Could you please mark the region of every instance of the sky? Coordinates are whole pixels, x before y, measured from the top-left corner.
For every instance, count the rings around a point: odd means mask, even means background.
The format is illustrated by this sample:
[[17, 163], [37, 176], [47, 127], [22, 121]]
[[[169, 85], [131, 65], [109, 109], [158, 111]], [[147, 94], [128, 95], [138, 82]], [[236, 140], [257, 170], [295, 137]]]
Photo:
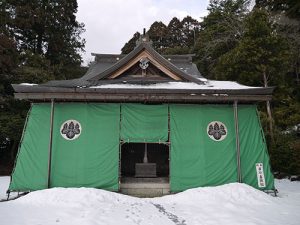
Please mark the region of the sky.
[[143, 32], [143, 28], [149, 29], [152, 23], [156, 21], [161, 21], [167, 25], [172, 18], [175, 17], [182, 19], [188, 15], [189, 15], [198, 20], [207, 15], [207, 8], [209, 0], [78, 0], [78, 7], [77, 20], [85, 25], [86, 30], [81, 36], [86, 39], [85, 51], [82, 55], [84, 61], [84, 65], [93, 60], [91, 53], [109, 53], [119, 54], [124, 45], [133, 35], [136, 31]]

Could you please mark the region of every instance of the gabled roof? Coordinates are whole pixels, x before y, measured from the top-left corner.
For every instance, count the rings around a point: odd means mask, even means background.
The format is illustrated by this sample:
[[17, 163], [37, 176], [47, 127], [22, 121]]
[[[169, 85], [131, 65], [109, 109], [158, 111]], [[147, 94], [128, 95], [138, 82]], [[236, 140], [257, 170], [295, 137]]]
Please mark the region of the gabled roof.
[[114, 65], [110, 67], [105, 70], [98, 73], [95, 76], [88, 78], [88, 82], [89, 81], [94, 83], [101, 80], [106, 79], [114, 72], [118, 70], [135, 59], [138, 61], [140, 60], [139, 56], [141, 57], [147, 55], [145, 56], [151, 57], [161, 66], [168, 69], [171, 73], [173, 73], [182, 79], [182, 80], [187, 81], [198, 83], [198, 84], [203, 83], [198, 79], [183, 69], [181, 69], [176, 66], [167, 59], [162, 56], [153, 49], [148, 42], [142, 42], [132, 51], [129, 54], [122, 58], [117, 61]]
[[[72, 88], [79, 87], [85, 87], [97, 85], [101, 84], [120, 83], [124, 82], [124, 80], [114, 79], [109, 79], [109, 76], [116, 71], [125, 66], [131, 61], [135, 59], [137, 61], [140, 59], [137, 57], [143, 53], [150, 56], [158, 65], [164, 68], [174, 75], [179, 77], [181, 81], [192, 82], [199, 84], [205, 84], [198, 78], [203, 78], [196, 66], [192, 61], [193, 54], [177, 55], [165, 55], [163, 56], [154, 50], [149, 42], [141, 42], [134, 50], [127, 55], [121, 54], [97, 54], [93, 53], [92, 55], [95, 56], [95, 60], [90, 66], [87, 72], [81, 78], [68, 80], [56, 80], [50, 81], [40, 85], [51, 87], [68, 87]], [[157, 83], [164, 82], [166, 81], [151, 80], [149, 81], [141, 79], [139, 83]]]
[[[194, 103], [201, 102], [216, 102], [241, 101], [245, 102], [270, 100], [272, 97], [273, 87], [266, 88], [262, 87], [254, 87], [244, 86], [234, 82], [226, 81], [211, 81], [202, 77], [195, 64], [192, 63], [193, 54], [181, 55], [168, 55], [162, 56], [152, 48], [150, 42], [144, 41], [140, 41], [136, 48], [127, 55], [103, 54], [94, 54], [95, 60], [90, 66], [87, 72], [80, 79], [50, 81], [46, 83], [37, 85], [19, 84], [13, 84], [16, 98], [38, 101], [48, 101], [52, 99], [67, 101], [81, 101], [140, 102], [190, 102]], [[140, 65], [140, 60], [146, 58], [149, 62], [149, 70], [153, 69], [149, 76], [139, 73], [144, 70]], [[138, 74], [131, 74], [134, 70]]]

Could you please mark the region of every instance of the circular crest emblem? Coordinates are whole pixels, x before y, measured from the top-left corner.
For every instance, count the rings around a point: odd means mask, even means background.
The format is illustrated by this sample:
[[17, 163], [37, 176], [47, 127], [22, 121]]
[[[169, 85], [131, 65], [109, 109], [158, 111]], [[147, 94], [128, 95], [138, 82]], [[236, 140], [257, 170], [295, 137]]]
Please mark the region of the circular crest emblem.
[[82, 128], [80, 123], [76, 120], [70, 119], [72, 120], [68, 120], [62, 123], [60, 130], [60, 132], [63, 138], [65, 138], [67, 140], [73, 140], [79, 137], [82, 131]]
[[209, 123], [207, 127], [207, 133], [210, 138], [215, 141], [221, 141], [225, 139], [227, 135], [227, 129], [225, 125], [225, 124], [219, 121], [213, 121]]

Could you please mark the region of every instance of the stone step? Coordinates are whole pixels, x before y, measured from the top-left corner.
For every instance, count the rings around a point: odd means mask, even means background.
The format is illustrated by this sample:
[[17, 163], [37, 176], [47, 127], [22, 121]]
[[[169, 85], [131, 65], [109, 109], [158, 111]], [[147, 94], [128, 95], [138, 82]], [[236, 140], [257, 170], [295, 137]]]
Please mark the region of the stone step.
[[165, 195], [170, 194], [170, 188], [169, 179], [167, 178], [122, 178], [120, 186], [120, 192], [127, 195], [138, 197], [159, 197]]
[[136, 197], [160, 197], [165, 195], [170, 194], [170, 189], [168, 188], [121, 188], [121, 193], [124, 194]]

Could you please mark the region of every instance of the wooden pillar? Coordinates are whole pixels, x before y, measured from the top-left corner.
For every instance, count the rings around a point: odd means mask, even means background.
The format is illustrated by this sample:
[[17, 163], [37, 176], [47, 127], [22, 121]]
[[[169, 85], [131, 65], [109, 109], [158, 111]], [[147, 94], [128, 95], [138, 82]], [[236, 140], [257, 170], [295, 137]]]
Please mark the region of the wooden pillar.
[[170, 104], [168, 104], [168, 149], [169, 161], [168, 159], [169, 167], [169, 183], [170, 185], [171, 171], [171, 138], [170, 134], [171, 136], [170, 129]]
[[54, 110], [54, 99], [51, 99], [51, 106], [50, 123], [50, 130], [49, 147], [48, 164], [48, 175], [47, 184], [47, 188], [50, 188], [51, 170], [52, 154], [52, 148], [53, 132], [53, 126]]
[[121, 183], [122, 173], [121, 169], [122, 165], [121, 159], [122, 161], [122, 148], [123, 142], [121, 138], [122, 121], [122, 104], [119, 104], [120, 108], [119, 109], [119, 117], [120, 115], [119, 122], [119, 169], [118, 173], [119, 171], [118, 178], [118, 191], [121, 191]]
[[236, 143], [237, 167], [238, 182], [241, 183], [242, 183], [241, 165], [240, 148], [239, 131], [238, 114], [238, 103], [235, 99], [234, 104], [234, 121], [235, 125]]

